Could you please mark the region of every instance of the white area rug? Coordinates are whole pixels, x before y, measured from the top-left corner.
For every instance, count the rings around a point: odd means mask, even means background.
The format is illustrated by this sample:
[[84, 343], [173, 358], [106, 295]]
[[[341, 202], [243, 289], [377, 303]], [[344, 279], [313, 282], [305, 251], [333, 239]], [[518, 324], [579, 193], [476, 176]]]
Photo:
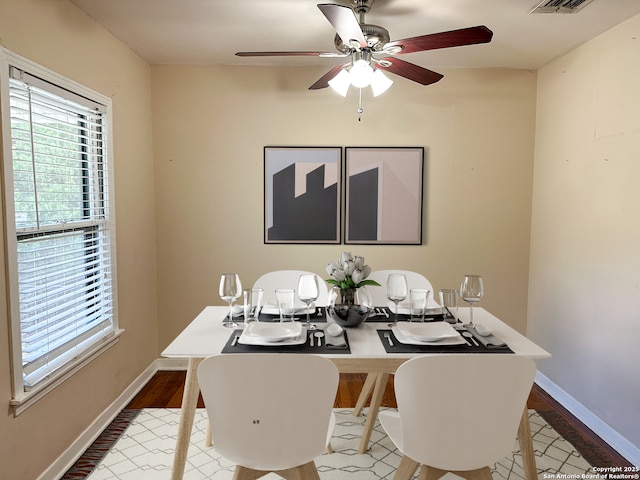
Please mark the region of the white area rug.
[[[88, 478], [90, 480], [161, 480], [170, 479], [180, 411], [176, 409], [143, 409], [111, 450]], [[357, 480], [392, 479], [401, 457], [378, 423], [371, 437], [371, 448], [365, 455], [357, 452], [365, 417], [353, 417], [350, 409], [336, 409], [337, 423], [332, 442], [334, 453], [322, 455], [315, 460], [322, 480], [335, 480], [342, 479]], [[591, 472], [591, 468], [570, 443], [566, 441], [534, 411], [530, 409], [529, 414], [539, 477], [544, 479], [544, 474], [581, 474]], [[217, 455], [214, 448], [205, 448], [204, 443], [207, 421], [205, 409], [197, 409], [184, 480], [202, 480], [206, 479], [223, 480], [231, 479], [234, 465]], [[514, 453], [492, 467], [494, 479], [524, 479], [518, 444], [514, 441]], [[270, 480], [281, 478], [273, 473], [262, 478]], [[444, 479], [458, 479], [456, 475], [448, 474]]]

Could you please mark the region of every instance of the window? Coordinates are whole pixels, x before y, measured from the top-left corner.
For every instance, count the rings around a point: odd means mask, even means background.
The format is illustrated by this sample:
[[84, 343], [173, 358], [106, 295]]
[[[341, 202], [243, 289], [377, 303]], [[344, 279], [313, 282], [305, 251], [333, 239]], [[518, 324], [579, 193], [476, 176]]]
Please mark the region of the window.
[[2, 119], [4, 143], [4, 197], [8, 253], [14, 392], [13, 406], [19, 407], [38, 392], [46, 391], [102, 351], [115, 340], [117, 331], [114, 273], [114, 228], [111, 199], [109, 123], [110, 101], [70, 81], [4, 51], [2, 86]]

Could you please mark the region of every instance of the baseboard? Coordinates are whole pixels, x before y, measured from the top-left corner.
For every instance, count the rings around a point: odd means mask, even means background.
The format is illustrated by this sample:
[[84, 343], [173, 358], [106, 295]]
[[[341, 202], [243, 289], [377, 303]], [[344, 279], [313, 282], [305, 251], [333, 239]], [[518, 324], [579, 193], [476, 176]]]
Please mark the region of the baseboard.
[[124, 391], [106, 410], [102, 412], [90, 426], [83, 432], [79, 436], [63, 454], [40, 475], [37, 480], [55, 480], [61, 478], [66, 472], [98, 437], [114, 419], [149, 381], [158, 370], [158, 360], [156, 360], [129, 385]]
[[635, 466], [640, 466], [640, 449], [634, 445], [603, 421], [574, 398], [544, 375], [538, 371], [536, 377], [536, 383], [567, 410], [600, 437], [604, 441]]

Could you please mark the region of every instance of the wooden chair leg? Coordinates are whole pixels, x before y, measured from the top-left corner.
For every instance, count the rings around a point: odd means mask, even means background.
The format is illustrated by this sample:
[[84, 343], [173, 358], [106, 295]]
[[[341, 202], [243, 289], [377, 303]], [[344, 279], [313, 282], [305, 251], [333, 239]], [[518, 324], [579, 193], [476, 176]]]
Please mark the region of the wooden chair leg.
[[[319, 474], [315, 463], [312, 461], [305, 464], [292, 468], [273, 472], [280, 476], [286, 480], [320, 480]], [[233, 480], [256, 480], [272, 472], [268, 471], [256, 470], [238, 465], [234, 471]]]
[[422, 465], [420, 473], [419, 480], [438, 480], [443, 476], [448, 473], [448, 471], [439, 469], [425, 465]]
[[464, 478], [468, 480], [492, 480], [492, 476], [490, 468], [488, 466], [483, 468], [467, 471], [454, 471], [453, 473]]
[[274, 472], [287, 480], [320, 480], [319, 474], [316, 467], [315, 463], [312, 461], [303, 465], [290, 469]]
[[[489, 467], [481, 467], [483, 468], [467, 471], [452, 471], [450, 472], [468, 480], [492, 480], [492, 476]], [[425, 465], [423, 465], [420, 472], [419, 480], [437, 480], [439, 479], [449, 472], [449, 471], [436, 468]]]
[[269, 472], [255, 470], [238, 465], [234, 471], [233, 480], [256, 480], [271, 472]]
[[419, 465], [418, 462], [405, 455], [404, 455], [401, 460], [400, 464], [392, 480], [410, 480], [413, 476]]
[[373, 373], [368, 373], [366, 379], [359, 396], [353, 411], [353, 416], [359, 416], [361, 413], [367, 400], [369, 397], [375, 385], [377, 374]]
[[536, 480], [538, 477], [534, 451], [533, 446], [528, 411], [527, 407], [525, 405], [519, 426], [517, 435], [521, 453], [525, 478], [527, 480]]
[[212, 431], [211, 426], [209, 422], [207, 422], [206, 434], [205, 439], [205, 447], [211, 447], [212, 445]]

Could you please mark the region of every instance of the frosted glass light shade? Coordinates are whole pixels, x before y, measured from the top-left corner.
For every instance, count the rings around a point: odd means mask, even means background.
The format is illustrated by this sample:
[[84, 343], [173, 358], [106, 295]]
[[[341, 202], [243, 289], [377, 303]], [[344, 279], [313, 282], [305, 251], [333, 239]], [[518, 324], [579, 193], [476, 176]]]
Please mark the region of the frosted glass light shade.
[[385, 75], [380, 70], [376, 69], [372, 75], [371, 84], [372, 90], [375, 97], [385, 92], [393, 83], [393, 81]]
[[352, 67], [349, 74], [352, 85], [357, 88], [362, 88], [366, 87], [370, 85], [373, 74], [373, 69], [369, 63], [365, 60], [360, 59], [355, 62]]
[[351, 83], [349, 73], [343, 68], [335, 77], [328, 82], [329, 86], [336, 92], [342, 96], [345, 97]]

